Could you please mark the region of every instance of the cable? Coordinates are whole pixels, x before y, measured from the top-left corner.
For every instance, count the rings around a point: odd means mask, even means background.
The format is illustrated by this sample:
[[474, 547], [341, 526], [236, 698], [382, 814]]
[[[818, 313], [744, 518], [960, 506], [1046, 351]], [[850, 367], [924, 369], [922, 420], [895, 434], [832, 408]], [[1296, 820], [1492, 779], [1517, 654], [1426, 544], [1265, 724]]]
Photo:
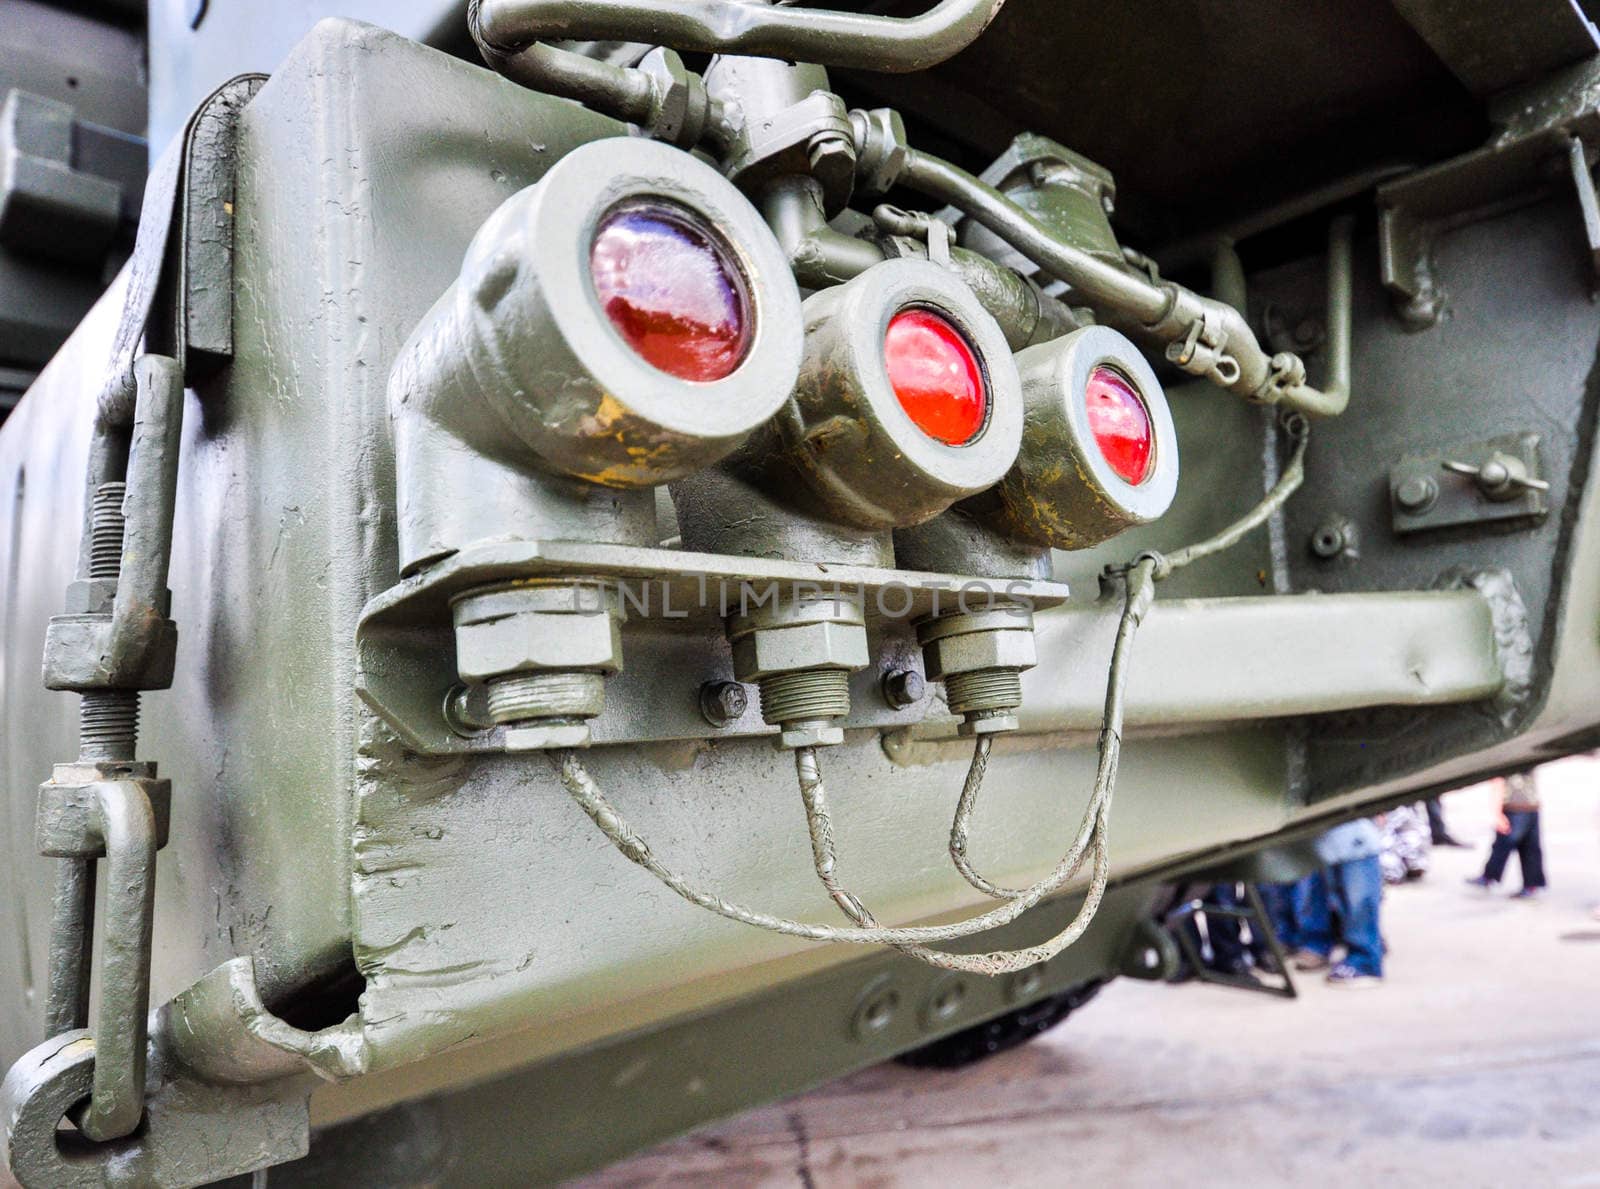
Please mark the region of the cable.
[[972, 887], [995, 899], [1006, 900], [1015, 899], [1021, 892], [995, 885], [973, 868], [967, 856], [967, 848], [969, 827], [986, 772], [992, 745], [993, 735], [979, 735], [975, 742], [973, 755], [953, 820], [949, 837], [948, 852], [955, 868]]
[[[1165, 556], [1152, 550], [1139, 555], [1151, 563], [1153, 580], [1160, 581], [1193, 562], [1229, 548], [1277, 512], [1304, 482], [1304, 462], [1309, 435], [1309, 421], [1299, 412], [1285, 412], [1279, 423], [1295, 444], [1289, 461], [1275, 486], [1248, 513], [1212, 537]], [[972, 759], [952, 823], [948, 850], [955, 868], [970, 885], [994, 899], [1012, 900], [1023, 893], [994, 884], [973, 867], [967, 854], [969, 828], [988, 763], [992, 737], [987, 735], [977, 738]]]
[[[1155, 584], [1178, 568], [1230, 546], [1277, 511], [1303, 481], [1307, 433], [1305, 418], [1292, 414], [1283, 420], [1297, 444], [1282, 478], [1252, 511], [1218, 535], [1167, 557], [1148, 550], [1119, 572], [1125, 579], [1125, 600], [1111, 655], [1093, 791], [1071, 847], [1047, 876], [1024, 890], [996, 888], [964, 862], [966, 830], [987, 765], [989, 748], [979, 740], [952, 828], [951, 852], [963, 856], [956, 866], [974, 886], [1006, 901], [1003, 905], [956, 923], [915, 927], [883, 927], [861, 900], [841, 884], [825, 787], [814, 748], [796, 749], [796, 771], [808, 824], [815, 872], [835, 903], [854, 925], [842, 927], [801, 922], [750, 908], [700, 888], [663, 864], [605, 795], [572, 749], [553, 750], [547, 756], [567, 793], [621, 853], [687, 901], [729, 919], [785, 935], [816, 941], [890, 945], [922, 961], [946, 969], [991, 975], [1013, 972], [1048, 960], [1081, 938], [1097, 912], [1109, 879], [1108, 823], [1119, 765], [1131, 643], [1154, 601]], [[1052, 939], [1027, 948], [955, 955], [927, 948], [925, 943], [954, 941], [1007, 925], [1075, 876], [1093, 847], [1092, 881], [1074, 919]]]
[[[1096, 837], [1094, 877], [1079, 918], [1094, 915], [1109, 875], [1103, 832], [1119, 759], [1128, 650], [1138, 625], [1153, 600], [1153, 563], [1144, 559], [1129, 571], [1127, 599], [1113, 651], [1095, 788], [1072, 846], [1049, 874], [1004, 905], [965, 920], [944, 925], [905, 927], [866, 926], [838, 927], [795, 921], [738, 904], [698, 887], [660, 862], [628, 821], [607, 798], [572, 749], [553, 750], [547, 755], [568, 794], [624, 856], [657, 877], [663, 884], [688, 901], [730, 919], [783, 934], [812, 940], [900, 946], [955, 940], [1007, 925], [1075, 876]], [[971, 968], [1019, 969], [1045, 959], [1035, 956], [1017, 965], [1010, 953], [941, 956]], [[813, 830], [814, 859], [819, 854], [830, 875], [831, 824], [824, 802], [820, 821]], [[1080, 919], [1051, 941], [1018, 953], [1052, 955], [1076, 938], [1088, 924]], [[840, 898], [859, 907], [859, 901], [839, 887]], [[815, 789], [806, 794], [815, 802]]]

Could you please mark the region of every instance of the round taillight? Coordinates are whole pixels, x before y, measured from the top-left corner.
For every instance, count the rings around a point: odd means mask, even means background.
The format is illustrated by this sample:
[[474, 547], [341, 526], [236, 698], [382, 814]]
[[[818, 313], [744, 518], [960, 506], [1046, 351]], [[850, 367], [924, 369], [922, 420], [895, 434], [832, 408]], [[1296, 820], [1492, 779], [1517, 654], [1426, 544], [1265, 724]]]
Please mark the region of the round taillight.
[[622, 338], [646, 361], [663, 372], [685, 380], [707, 382], [725, 379], [744, 361], [752, 335], [751, 301], [742, 274], [720, 239], [685, 210], [662, 202], [635, 202], [619, 208], [603, 218], [590, 250], [590, 272], [601, 307]]
[[1126, 482], [1136, 486], [1144, 482], [1150, 471], [1154, 435], [1150, 415], [1143, 399], [1131, 381], [1116, 369], [1102, 364], [1094, 367], [1088, 378], [1085, 397], [1089, 428], [1099, 450], [1113, 471]]
[[931, 437], [950, 445], [966, 445], [978, 436], [987, 418], [989, 400], [983, 374], [972, 346], [952, 323], [926, 308], [901, 311], [891, 319], [884, 340], [884, 358], [889, 379], [899, 403], [916, 426]]

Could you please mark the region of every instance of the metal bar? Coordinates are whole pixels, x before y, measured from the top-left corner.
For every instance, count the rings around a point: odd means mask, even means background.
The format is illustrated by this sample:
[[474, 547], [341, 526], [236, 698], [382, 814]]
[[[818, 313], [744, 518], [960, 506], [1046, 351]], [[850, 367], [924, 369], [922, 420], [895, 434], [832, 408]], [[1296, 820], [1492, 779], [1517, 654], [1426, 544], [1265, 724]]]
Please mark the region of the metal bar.
[[1291, 968], [1291, 963], [1256, 885], [1246, 881], [1243, 885], [1246, 900], [1253, 914], [1250, 923], [1253, 931], [1258, 929], [1276, 963], [1284, 984], [1280, 987], [1266, 987], [1270, 992], [1291, 999], [1297, 998], [1298, 994]]
[[1581, 138], [1574, 136], [1568, 142], [1569, 165], [1580, 206], [1590, 258], [1591, 281], [1600, 283], [1600, 199], [1597, 194], [1585, 147]]
[[[1157, 601], [1130, 664], [1128, 724], [1167, 725], [1283, 717], [1380, 705], [1424, 705], [1470, 701], [1494, 695], [1504, 683], [1488, 603], [1473, 590]], [[1103, 697], [1102, 678], [1087, 665], [1044, 665], [1024, 674], [1024, 705], [1020, 715], [1024, 730], [1098, 728]], [[1036, 615], [1040, 656], [1107, 656], [1117, 617], [1114, 610], [1057, 608]]]
[[58, 858], [52, 904], [46, 1009], [46, 1036], [51, 1037], [87, 1026], [88, 1020], [96, 874], [95, 859], [82, 857]]
[[180, 363], [166, 356], [144, 355], [134, 365], [137, 394], [135, 421], [128, 465], [128, 501], [122, 558], [113, 610], [113, 624], [109, 650], [113, 664], [130, 651], [142, 651], [150, 641], [151, 626], [167, 616], [167, 582], [172, 539], [182, 421], [184, 388]]
[[[1156, 601], [1131, 658], [1125, 722], [1129, 728], [1195, 728], [1390, 705], [1419, 706], [1468, 702], [1494, 696], [1505, 682], [1487, 602], [1473, 590], [1288, 596]], [[1023, 674], [1024, 702], [1017, 716], [1024, 734], [1098, 730], [1105, 688], [1103, 670], [1087, 663], [1063, 664], [1059, 658], [1108, 657], [1118, 618], [1113, 607], [1061, 606], [1035, 614], [1039, 667]], [[888, 738], [890, 754], [912, 761], [915, 742], [956, 738], [956, 719], [926, 721]]]
[[155, 814], [142, 788], [131, 782], [102, 782], [96, 786], [96, 825], [106, 849], [106, 920], [99, 971], [100, 1000], [93, 1031], [95, 1048], [92, 1098], [78, 1125], [87, 1137], [102, 1142], [127, 1136], [137, 1128], [143, 1113], [157, 840]]
[[1372, 167], [1256, 211], [1220, 228], [1184, 237], [1152, 253], [1168, 274], [1203, 263], [1212, 256], [1219, 242], [1241, 243], [1256, 236], [1365, 194], [1381, 184], [1416, 170], [1416, 164], [1392, 162]]
[[571, 39], [640, 41], [682, 50], [804, 61], [823, 65], [897, 73], [924, 70], [956, 54], [979, 36], [1000, 9], [1005, 0], [942, 0], [918, 17], [897, 18], [803, 7], [777, 7], [717, 0], [481, 0], [475, 24], [481, 39], [501, 52], [514, 53], [541, 41]]
[[1393, 0], [1394, 6], [1448, 68], [1466, 87], [1481, 97], [1533, 80], [1549, 71], [1595, 55], [1600, 49], [1594, 27], [1586, 18], [1576, 0], [1519, 0], [1510, 6], [1502, 0]]

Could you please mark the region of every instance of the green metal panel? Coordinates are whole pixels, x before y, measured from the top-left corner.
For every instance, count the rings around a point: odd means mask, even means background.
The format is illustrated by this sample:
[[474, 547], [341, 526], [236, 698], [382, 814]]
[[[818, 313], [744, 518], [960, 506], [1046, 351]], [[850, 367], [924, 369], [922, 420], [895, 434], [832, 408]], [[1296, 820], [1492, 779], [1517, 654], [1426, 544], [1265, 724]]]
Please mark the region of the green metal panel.
[[[159, 867], [155, 1003], [246, 954], [264, 999], [297, 1029], [274, 1058], [291, 1066], [323, 1044], [325, 1072], [369, 1076], [318, 1091], [315, 1117], [326, 1126], [438, 1090], [427, 1107], [328, 1132], [326, 1154], [302, 1176], [359, 1183], [352, 1155], [417, 1118], [469, 1139], [474, 1161], [420, 1160], [444, 1183], [555, 1175], [747, 1102], [807, 1084], [1002, 1009], [1010, 983], [973, 983], [961, 1010], [930, 1024], [911, 1013], [864, 1045], [847, 1034], [849, 1015], [878, 978], [905, 979], [905, 1003], [930, 997], [942, 976], [852, 948], [815, 949], [699, 913], [618, 856], [572, 805], [541, 755], [419, 752], [357, 698], [357, 618], [399, 579], [387, 376], [403, 341], [457, 274], [465, 246], [490, 212], [577, 146], [623, 127], [372, 27], [326, 21], [301, 44], [244, 113], [238, 135], [232, 365], [189, 396], [172, 584], [183, 637], [174, 689], [148, 698], [144, 750], [174, 782], [173, 841]], [[1440, 253], [1467, 310], [1421, 337], [1395, 330], [1369, 254], [1358, 271], [1356, 381], [1349, 415], [1314, 432], [1310, 484], [1270, 530], [1173, 582], [1135, 647], [1128, 737], [1111, 836], [1115, 892], [1090, 937], [1049, 967], [1047, 985], [1069, 986], [1111, 971], [1156, 879], [1208, 864], [1353, 806], [1530, 757], [1533, 747], [1593, 727], [1600, 513], [1589, 477], [1596, 330], [1585, 293], [1561, 265], [1576, 233], [1548, 203], [1463, 232]], [[696, 724], [700, 681], [728, 675], [727, 643], [706, 615], [691, 625], [641, 618], [624, 635], [640, 664], [622, 679], [587, 766], [663, 858], [734, 899], [805, 919], [831, 919], [812, 870], [790, 763], [752, 719], [712, 733]], [[49, 869], [34, 856], [28, 790], [72, 750], [71, 699], [39, 691], [34, 676], [44, 624], [73, 569], [90, 408], [114, 317], [108, 304], [91, 319], [1, 436], [0, 766], [10, 789], [0, 839], [18, 911], [0, 934], [0, 957], [24, 975], [0, 986], [0, 1062], [37, 1040]], [[1063, 851], [1093, 783], [1096, 706], [1116, 601], [1092, 602], [1099, 568], [1142, 547], [1172, 548], [1230, 523], [1268, 487], [1278, 464], [1255, 411], [1218, 393], [1187, 387], [1173, 401], [1190, 471], [1170, 516], [1101, 550], [1061, 558], [1079, 601], [1038, 612], [1040, 665], [1028, 674], [1021, 733], [997, 742], [971, 853], [998, 881], [1027, 881]], [[868, 669], [842, 746], [823, 751], [846, 879], [885, 921], [945, 919], [977, 902], [947, 869], [945, 832], [970, 752], [935, 705], [882, 707]], [[1439, 433], [1504, 433], [1527, 402], [1505, 378], [1530, 361], [1552, 380], [1531, 404], [1551, 442], [1552, 517], [1502, 536], [1390, 539], [1383, 516], [1390, 447], [1430, 445]], [[512, 1097], [555, 1138], [534, 1153], [498, 1156], [486, 1134], [495, 1097]], [[1285, 310], [1316, 310], [1326, 270], [1318, 258], [1267, 276], [1259, 288]], [[1366, 544], [1361, 556], [1312, 557], [1306, 539], [1331, 511], [1348, 516]], [[224, 1065], [239, 1022], [196, 1014], [196, 1047]], [[602, 1143], [581, 1133], [580, 1086], [621, 1124]], [[873, 655], [899, 664], [913, 653], [908, 631], [870, 625]], [[273, 1020], [243, 992], [228, 1003], [271, 1031]], [[1354, 763], [1342, 750], [1388, 727]], [[497, 1078], [483, 1089], [451, 1101], [449, 1089]], [[1043, 908], [1059, 925], [1071, 899]]]

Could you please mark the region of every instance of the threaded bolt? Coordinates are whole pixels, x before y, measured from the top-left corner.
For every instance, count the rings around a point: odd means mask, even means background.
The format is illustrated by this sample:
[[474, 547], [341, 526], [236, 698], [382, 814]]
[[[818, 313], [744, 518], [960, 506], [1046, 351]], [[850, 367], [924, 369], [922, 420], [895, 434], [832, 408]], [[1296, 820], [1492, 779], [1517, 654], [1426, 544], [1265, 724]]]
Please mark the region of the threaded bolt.
[[136, 691], [113, 690], [91, 690], [80, 694], [80, 758], [86, 761], [132, 761], [135, 757], [139, 708], [139, 695]]
[[590, 671], [548, 671], [544, 672], [513, 674], [492, 679], [487, 687], [487, 707], [490, 720], [498, 725], [550, 719], [583, 720], [595, 717], [603, 707], [604, 674]]
[[951, 711], [956, 714], [969, 715], [986, 711], [999, 711], [1015, 709], [1022, 704], [1021, 674], [1016, 668], [990, 669], [946, 675], [945, 680], [947, 702]]
[[91, 543], [89, 565], [89, 578], [117, 580], [120, 572], [125, 530], [123, 503], [127, 485], [119, 480], [98, 485], [94, 493], [91, 505]]
[[[134, 690], [91, 690], [82, 693], [80, 699], [80, 758], [91, 761], [132, 761], [135, 757], [140, 695]], [[98, 485], [91, 500], [89, 579], [115, 581], [119, 577], [125, 532], [123, 505], [127, 485], [119, 480]]]
[[760, 678], [758, 684], [762, 718], [767, 724], [777, 725], [805, 721], [824, 720], [843, 717], [850, 711], [849, 675], [847, 670], [831, 668], [779, 673]]

